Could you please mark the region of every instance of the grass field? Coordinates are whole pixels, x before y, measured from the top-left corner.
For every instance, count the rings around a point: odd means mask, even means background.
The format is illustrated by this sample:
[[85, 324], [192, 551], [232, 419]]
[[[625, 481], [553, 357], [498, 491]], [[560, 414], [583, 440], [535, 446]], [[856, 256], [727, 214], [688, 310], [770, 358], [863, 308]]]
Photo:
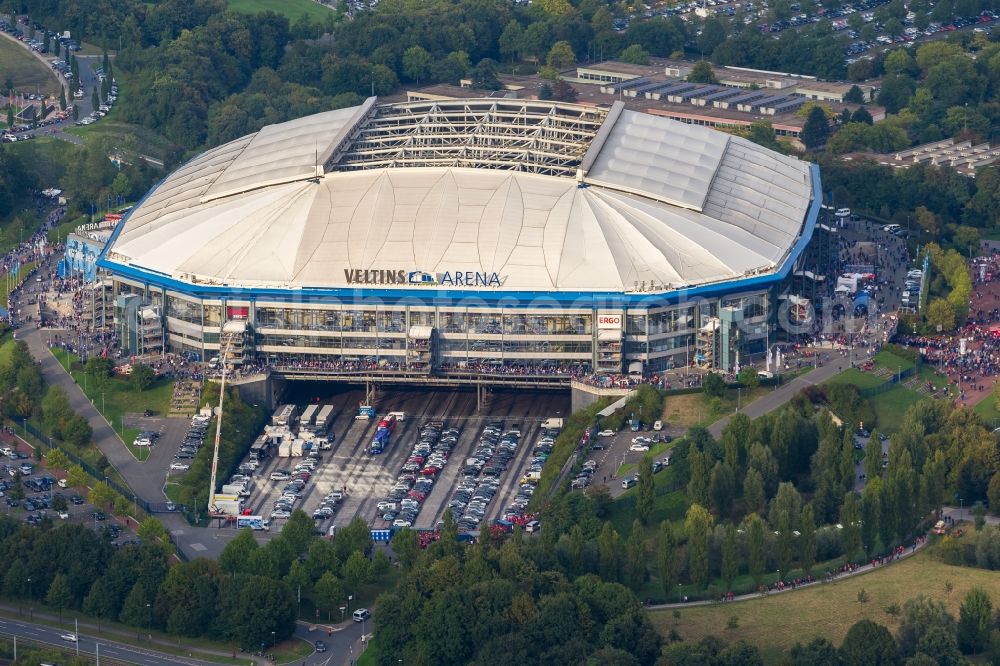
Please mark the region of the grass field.
[[167, 413], [173, 389], [173, 382], [165, 379], [157, 379], [152, 386], [141, 392], [135, 392], [127, 378], [113, 377], [107, 380], [106, 386], [102, 389], [98, 388], [82, 370], [76, 356], [57, 347], [51, 351], [64, 368], [72, 368], [72, 375], [94, 405], [106, 418], [135, 456], [141, 460], [149, 453], [146, 447], [133, 447], [132, 442], [139, 433], [138, 429], [122, 428], [122, 416], [127, 413], [142, 413], [146, 408], [164, 416]]
[[290, 22], [295, 22], [306, 14], [312, 21], [326, 21], [335, 11], [331, 8], [310, 0], [229, 0], [229, 8], [235, 11], [245, 13], [254, 13], [270, 11], [287, 16]]
[[11, 79], [17, 89], [24, 91], [37, 92], [44, 92], [58, 96], [60, 85], [53, 71], [37, 60], [26, 47], [3, 36], [0, 40], [0, 82]]
[[[16, 283], [8, 283], [5, 277], [0, 281], [0, 303], [5, 304], [7, 303], [7, 299], [9, 292], [9, 287]], [[30, 262], [21, 266], [21, 275], [27, 275], [36, 266], [35, 262]]]
[[[670, 610], [652, 611], [650, 615], [655, 627], [665, 636], [674, 628], [685, 641], [696, 641], [709, 634], [715, 634], [728, 641], [744, 639], [761, 648], [765, 663], [776, 663], [781, 652], [787, 651], [797, 642], [805, 643], [815, 636], [825, 637], [838, 646], [851, 625], [866, 617], [896, 631], [899, 622], [884, 610], [891, 604], [900, 604], [920, 593], [942, 600], [956, 618], [962, 599], [972, 587], [981, 587], [988, 592], [995, 603], [1000, 602], [1000, 576], [991, 571], [945, 565], [923, 551], [913, 557], [867, 574], [790, 593], [737, 603], [697, 607], [681, 610], [679, 619]], [[863, 605], [858, 602], [858, 593], [863, 588], [870, 600]], [[737, 618], [738, 629], [726, 629], [731, 617]]]
[[714, 403], [702, 393], [695, 393], [665, 396], [662, 419], [671, 425], [687, 429], [694, 426], [706, 426], [735, 411], [738, 403], [743, 407], [773, 389], [769, 387], [758, 387], [749, 391], [742, 389], [729, 389], [718, 403]]
[[851, 384], [861, 389], [873, 388], [882, 385], [886, 381], [882, 378], [878, 377], [873, 374], [861, 371], [854, 368], [849, 368], [828, 379], [827, 383], [834, 384]]
[[52, 137], [39, 137], [29, 141], [7, 144], [6, 149], [19, 156], [37, 173], [46, 187], [56, 187], [66, 172], [66, 163], [67, 155], [74, 147], [70, 144]]
[[900, 428], [905, 412], [914, 404], [925, 399], [930, 399], [902, 386], [897, 386], [873, 397], [869, 400], [876, 414], [878, 430], [889, 433], [895, 432]]
[[168, 139], [148, 128], [141, 126], [117, 121], [112, 118], [102, 118], [101, 121], [88, 126], [73, 126], [64, 130], [69, 134], [73, 134], [83, 138], [94, 137], [106, 137], [115, 141], [127, 136], [135, 136], [135, 147], [139, 153], [162, 160], [173, 145]]
[[896, 355], [888, 351], [882, 350], [875, 355], [874, 360], [876, 366], [883, 366], [889, 369], [894, 373], [907, 371], [914, 366], [913, 362]]
[[988, 427], [993, 428], [1000, 427], [1000, 410], [997, 409], [995, 400], [992, 394], [988, 394], [985, 398], [980, 401], [973, 409], [985, 422]]

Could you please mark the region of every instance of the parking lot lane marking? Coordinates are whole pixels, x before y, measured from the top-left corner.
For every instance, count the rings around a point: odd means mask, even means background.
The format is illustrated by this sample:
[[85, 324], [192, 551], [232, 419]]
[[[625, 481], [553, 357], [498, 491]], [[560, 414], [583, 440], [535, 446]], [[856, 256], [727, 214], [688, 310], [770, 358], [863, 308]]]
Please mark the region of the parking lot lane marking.
[[206, 551], [207, 547], [200, 543], [195, 542], [197, 543], [194, 543], [190, 544], [190, 548], [195, 551], [199, 552]]

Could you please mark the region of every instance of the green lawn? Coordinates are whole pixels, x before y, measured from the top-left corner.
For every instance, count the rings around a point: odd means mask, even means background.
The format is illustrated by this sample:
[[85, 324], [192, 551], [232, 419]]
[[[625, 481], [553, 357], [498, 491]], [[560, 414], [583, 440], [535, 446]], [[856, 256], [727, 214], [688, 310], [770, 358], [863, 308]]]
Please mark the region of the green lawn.
[[914, 404], [925, 399], [931, 399], [902, 386], [898, 386], [879, 394], [869, 400], [876, 414], [878, 431], [889, 433], [896, 432], [901, 425], [905, 412]]
[[[674, 479], [674, 471], [672, 467], [668, 467], [654, 476], [656, 491], [656, 498], [653, 511], [646, 530], [646, 537], [650, 539], [656, 535], [657, 526], [664, 520], [669, 520], [680, 525], [688, 506], [684, 490], [671, 490]], [[611, 505], [608, 518], [624, 540], [631, 531], [632, 524], [636, 516], [635, 504], [638, 497], [638, 486], [635, 486], [616, 498]], [[620, 473], [618, 478], [613, 481], [619, 483], [622, 476]]]
[[160, 415], [166, 415], [173, 389], [173, 380], [159, 379], [149, 388], [141, 392], [135, 392], [127, 378], [113, 377], [107, 380], [103, 388], [96, 386], [91, 378], [83, 372], [76, 356], [58, 348], [53, 348], [52, 353], [65, 368], [72, 368], [71, 374], [97, 409], [103, 413], [105, 417], [137, 458], [141, 460], [148, 454], [146, 447], [132, 447], [132, 442], [139, 433], [138, 429], [122, 427], [122, 416], [127, 413], [141, 413], [147, 408]]
[[276, 646], [270, 651], [274, 656], [275, 663], [280, 664], [285, 664], [303, 659], [311, 655], [314, 651], [313, 645], [308, 641], [296, 637], [292, 637]]
[[58, 96], [60, 85], [53, 71], [37, 60], [25, 46], [6, 38], [0, 38], [0, 82], [11, 79], [16, 89], [24, 91], [36, 92], [43, 92]]
[[885, 379], [878, 377], [873, 374], [861, 371], [854, 368], [849, 368], [828, 379], [826, 383], [845, 384], [852, 384], [860, 389], [864, 389], [877, 387], [885, 383]]
[[72, 134], [82, 137], [104, 137], [117, 141], [130, 137], [134, 137], [136, 150], [140, 153], [161, 160], [170, 152], [172, 144], [168, 139], [148, 128], [115, 120], [113, 116], [117, 109], [114, 109], [109, 117], [102, 118], [99, 122], [86, 126], [75, 126], [69, 127], [65, 130], [68, 134]]
[[37, 173], [41, 179], [44, 187], [57, 187], [66, 172], [66, 158], [68, 153], [74, 150], [74, 146], [58, 139], [43, 136], [29, 141], [6, 144], [6, 149], [17, 155]]
[[[0, 303], [6, 304], [9, 291], [9, 287], [13, 286], [15, 283], [8, 284], [5, 276], [4, 278], [0, 279]], [[21, 266], [20, 271], [21, 271], [20, 276], [26, 275], [35, 267], [36, 263], [34, 262], [30, 262]]]
[[229, 8], [235, 11], [245, 13], [254, 13], [270, 11], [287, 16], [290, 22], [295, 22], [305, 14], [313, 21], [325, 21], [334, 13], [333, 9], [310, 0], [229, 0]]
[[984, 421], [990, 429], [1000, 427], [1000, 411], [996, 406], [996, 401], [992, 394], [987, 394], [973, 409]]
[[875, 355], [874, 360], [876, 366], [883, 366], [895, 373], [900, 372], [905, 372], [914, 367], [914, 362], [896, 355], [888, 351], [882, 350]]
[[[821, 584], [799, 591], [735, 603], [693, 607], [679, 611], [679, 617], [674, 617], [672, 610], [652, 611], [650, 617], [657, 630], [665, 636], [675, 629], [685, 641], [695, 642], [707, 635], [714, 634], [730, 642], [743, 639], [761, 648], [764, 663], [781, 663], [780, 656], [797, 642], [806, 643], [814, 637], [824, 637], [839, 645], [850, 626], [865, 617], [896, 631], [899, 619], [884, 610], [892, 604], [901, 604], [920, 593], [942, 600], [956, 618], [960, 603], [972, 587], [982, 587], [995, 600], [1000, 599], [1000, 576], [991, 571], [949, 566], [938, 561], [924, 551], [904, 561], [831, 584]], [[865, 590], [870, 601], [862, 605], [857, 600], [860, 589]], [[731, 617], [737, 618], [738, 628], [726, 629]]]
[[69, 233], [71, 233], [79, 226], [90, 222], [90, 217], [86, 215], [70, 219], [51, 229], [47, 233], [47, 238], [48, 242], [53, 244], [64, 243]]

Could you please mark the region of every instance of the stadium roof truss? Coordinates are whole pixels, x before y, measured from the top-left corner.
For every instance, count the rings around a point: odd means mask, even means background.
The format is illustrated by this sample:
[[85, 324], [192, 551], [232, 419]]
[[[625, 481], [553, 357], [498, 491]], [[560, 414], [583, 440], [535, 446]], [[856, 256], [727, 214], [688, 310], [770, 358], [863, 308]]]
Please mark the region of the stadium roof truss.
[[378, 107], [368, 122], [358, 128], [354, 136], [324, 165], [327, 172], [404, 167], [485, 167], [544, 175], [574, 176], [590, 145], [607, 117], [607, 109], [508, 99], [461, 99], [444, 101], [404, 103]]

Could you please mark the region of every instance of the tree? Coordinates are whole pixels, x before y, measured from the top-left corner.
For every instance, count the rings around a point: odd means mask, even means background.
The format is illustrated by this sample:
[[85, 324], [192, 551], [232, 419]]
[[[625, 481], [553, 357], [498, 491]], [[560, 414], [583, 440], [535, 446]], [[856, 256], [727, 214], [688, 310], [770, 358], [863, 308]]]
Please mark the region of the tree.
[[608, 581], [617, 582], [621, 577], [621, 551], [619, 535], [610, 522], [606, 521], [598, 537], [598, 553], [600, 574], [601, 578]]
[[137, 363], [132, 366], [132, 371], [129, 378], [134, 391], [141, 392], [150, 387], [155, 379], [155, 371], [148, 365], [141, 363]]
[[813, 507], [810, 503], [803, 508], [800, 530], [799, 545], [799, 558], [802, 569], [807, 575], [811, 575], [812, 569], [816, 560], [816, 524]]
[[993, 474], [988, 485], [987, 494], [987, 500], [994, 515], [1000, 515], [1000, 470], [999, 470]]
[[736, 484], [735, 475], [731, 467], [726, 463], [720, 461], [715, 464], [712, 470], [709, 483], [709, 495], [714, 509], [721, 518], [727, 516], [731, 511], [736, 492]]
[[816, 105], [810, 110], [800, 135], [801, 140], [807, 149], [811, 150], [815, 150], [819, 148], [825, 143], [830, 131], [829, 124], [825, 111], [822, 106]]
[[968, 663], [962, 657], [954, 633], [949, 632], [941, 627], [933, 627], [923, 635], [918, 643], [916, 656], [925, 655], [931, 659], [938, 666], [962, 666]]
[[46, 604], [55, 609], [59, 612], [60, 622], [62, 622], [62, 612], [73, 604], [73, 598], [68, 579], [65, 574], [59, 573], [54, 577], [46, 595]]
[[847, 633], [840, 649], [841, 662], [846, 666], [890, 666], [897, 663], [897, 647], [891, 633], [883, 626], [866, 619], [854, 624]]
[[622, 51], [619, 56], [619, 60], [623, 62], [639, 65], [649, 65], [649, 53], [639, 44], [631, 44]]
[[911, 656], [916, 653], [918, 644], [927, 631], [935, 627], [939, 627], [954, 635], [956, 629], [955, 620], [948, 612], [946, 607], [942, 601], [921, 594], [906, 601], [903, 606], [899, 630], [899, 648], [902, 656]]
[[689, 453], [687, 459], [689, 477], [687, 487], [688, 498], [695, 503], [701, 503], [707, 505], [709, 497], [708, 492], [708, 471], [706, 468], [705, 457], [703, 453], [696, 448], [692, 448]]
[[558, 78], [551, 86], [553, 100], [567, 102], [575, 102], [578, 95], [576, 89], [566, 81]]
[[392, 538], [392, 546], [393, 550], [396, 554], [398, 560], [404, 569], [411, 569], [419, 556], [419, 546], [416, 532], [410, 529], [405, 528], [396, 532]]
[[417, 44], [405, 50], [402, 57], [403, 74], [408, 78], [415, 81], [418, 85], [421, 79], [425, 80], [430, 76], [433, 58], [427, 50]]
[[700, 60], [694, 63], [686, 79], [688, 82], [710, 84], [717, 84], [718, 82], [711, 63], [706, 60]]
[[677, 547], [671, 523], [665, 520], [661, 523], [659, 533], [657, 547], [657, 569], [664, 595], [669, 597], [677, 579]]
[[507, 56], [512, 60], [516, 59], [520, 52], [523, 39], [523, 30], [521, 26], [517, 21], [512, 19], [508, 22], [499, 38], [498, 44], [501, 55]]
[[59, 98], [60, 110], [65, 111], [67, 107], [67, 102], [64, 88], [60, 87], [60, 93]]
[[9, 105], [7, 109], [6, 123], [8, 127], [14, 127], [14, 117], [13, 106]]
[[80, 488], [86, 485], [88, 480], [88, 476], [84, 469], [79, 465], [72, 465], [67, 468], [67, 474], [66, 478], [68, 487]]
[[700, 590], [706, 587], [709, 575], [709, 558], [708, 539], [712, 524], [712, 517], [705, 508], [697, 504], [692, 504], [688, 510], [685, 519], [685, 529], [688, 535], [688, 571], [693, 585]]
[[704, 375], [702, 380], [704, 395], [709, 398], [723, 397], [726, 386], [725, 382], [719, 374], [710, 372]]
[[640, 590], [645, 581], [647, 569], [646, 565], [644, 533], [640, 522], [637, 518], [632, 524], [632, 528], [626, 543], [626, 559], [625, 563], [626, 577], [629, 587], [636, 591]]
[[233, 574], [245, 571], [251, 554], [260, 548], [250, 529], [243, 529], [225, 546], [218, 559], [219, 566], [222, 571]]
[[882, 455], [882, 447], [881, 442], [876, 432], [872, 432], [865, 447], [864, 468], [866, 476], [870, 479], [878, 478], [881, 474], [883, 460]]
[[559, 70], [565, 69], [573, 64], [576, 58], [571, 45], [568, 41], [563, 40], [553, 44], [548, 53], [546, 61], [549, 66]]
[[817, 636], [804, 646], [796, 642], [790, 653], [793, 666], [837, 666], [840, 662], [836, 647], [828, 640]]
[[45, 455], [48, 467], [55, 469], [68, 469], [70, 463], [68, 458], [63, 450], [57, 449], [52, 449]]
[[754, 468], [748, 468], [744, 481], [743, 490], [744, 502], [746, 506], [746, 510], [751, 513], [759, 513], [763, 511], [765, 498], [764, 491], [763, 479], [759, 471]]
[[993, 611], [992, 603], [988, 595], [982, 588], [977, 587], [970, 590], [961, 605], [957, 632], [958, 645], [964, 654], [972, 654], [982, 652], [988, 647]]
[[326, 572], [320, 578], [314, 586], [313, 591], [316, 607], [322, 611], [326, 611], [329, 621], [331, 612], [338, 609], [342, 600], [346, 599], [346, 596], [343, 584], [330, 572]]
[[368, 581], [370, 577], [370, 561], [359, 551], [355, 551], [347, 558], [342, 567], [341, 571], [345, 584], [352, 592], [356, 591], [358, 585]]
[[749, 572], [754, 581], [755, 585], [760, 585], [766, 564], [766, 535], [764, 521], [755, 513], [750, 513], [744, 521], [744, 530], [748, 536], [748, 566]]
[[874, 122], [872, 117], [868, 110], [863, 107], [858, 107], [851, 116], [851, 122], [862, 123], [871, 126]]
[[648, 454], [641, 459], [638, 468], [638, 496], [636, 502], [636, 512], [642, 524], [647, 524], [652, 514], [654, 508], [656, 496], [656, 490], [652, 464], [652, 456]]
[[928, 306], [927, 319], [928, 323], [936, 330], [946, 332], [954, 329], [956, 322], [956, 315], [954, 306], [947, 300], [943, 298], [935, 298]]
[[853, 85], [844, 96], [843, 101], [848, 103], [861, 104], [865, 104], [865, 99], [863, 91], [856, 85]]
[[758, 371], [753, 366], [746, 366], [741, 369], [737, 376], [738, 382], [748, 389], [756, 388], [760, 383], [760, 379]]
[[722, 549], [721, 572], [722, 579], [725, 581], [727, 590], [732, 589], [732, 585], [735, 579], [738, 575], [739, 563], [739, 557], [736, 537], [737, 535], [735, 526], [731, 523], [726, 526]]

